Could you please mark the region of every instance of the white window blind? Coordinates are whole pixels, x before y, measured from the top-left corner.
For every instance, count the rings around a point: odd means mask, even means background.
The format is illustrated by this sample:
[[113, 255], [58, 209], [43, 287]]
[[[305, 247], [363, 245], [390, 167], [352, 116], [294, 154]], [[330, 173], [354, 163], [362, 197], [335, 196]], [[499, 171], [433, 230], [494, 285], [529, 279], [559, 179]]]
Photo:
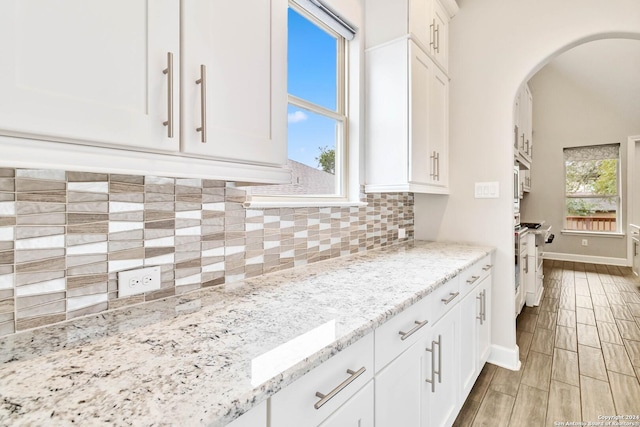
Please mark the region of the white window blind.
[[347, 40], [352, 40], [356, 33], [356, 29], [338, 14], [318, 0], [292, 0], [295, 3], [313, 16], [335, 31]]
[[605, 145], [586, 146], [580, 147], [564, 148], [564, 161], [584, 161], [608, 159], [615, 159], [619, 158], [619, 152], [620, 144], [609, 144]]

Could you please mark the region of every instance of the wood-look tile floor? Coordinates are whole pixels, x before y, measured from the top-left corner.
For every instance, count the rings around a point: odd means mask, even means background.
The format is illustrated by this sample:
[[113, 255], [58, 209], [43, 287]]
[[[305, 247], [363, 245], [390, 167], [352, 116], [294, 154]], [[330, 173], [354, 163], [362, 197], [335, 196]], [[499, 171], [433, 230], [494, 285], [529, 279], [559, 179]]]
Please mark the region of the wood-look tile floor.
[[[544, 297], [538, 307], [525, 307], [517, 319], [517, 338], [522, 366], [519, 371], [512, 371], [490, 364], [486, 364], [453, 426], [552, 426], [570, 422], [600, 422], [599, 416], [628, 415], [640, 416], [640, 280], [633, 275], [630, 268], [557, 261], [544, 261]], [[640, 427], [640, 419], [622, 421], [633, 422]]]

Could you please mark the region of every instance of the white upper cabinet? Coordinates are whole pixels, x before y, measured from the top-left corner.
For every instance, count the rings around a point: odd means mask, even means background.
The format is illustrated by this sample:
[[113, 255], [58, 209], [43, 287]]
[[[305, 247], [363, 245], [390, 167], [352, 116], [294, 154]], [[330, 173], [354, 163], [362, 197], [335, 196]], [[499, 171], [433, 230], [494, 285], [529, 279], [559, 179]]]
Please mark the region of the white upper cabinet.
[[[179, 98], [178, 93], [180, 54], [179, 23], [180, 5], [178, 0], [119, 0], [103, 1], [67, 0], [4, 0], [0, 7], [0, 134], [42, 139], [136, 147], [150, 150], [179, 151]], [[169, 119], [169, 110], [173, 110], [173, 139], [168, 134], [168, 127], [162, 124]], [[173, 73], [162, 73], [168, 67], [168, 52], [173, 54]], [[174, 90], [172, 104], [168, 106], [170, 89]]]
[[287, 2], [280, 0], [254, 0], [232, 1], [190, 0], [183, 2], [182, 15], [183, 61], [182, 66], [183, 136], [183, 150], [187, 153], [224, 159], [279, 165], [286, 164], [287, 53], [286, 48], [287, 20]]
[[394, 192], [409, 191], [423, 193], [448, 194], [448, 79], [425, 52], [410, 40], [402, 39], [374, 48], [366, 52], [367, 115], [366, 192]]
[[246, 0], [241, 2], [214, 0], [7, 0], [0, 3], [0, 141], [6, 155], [4, 164], [19, 167], [57, 167], [75, 170], [194, 177], [257, 183], [289, 183], [292, 175], [285, 168], [287, 157], [287, 0]]
[[444, 69], [448, 68], [448, 26], [450, 18], [459, 10], [455, 0], [367, 0], [365, 4], [366, 28], [366, 39], [367, 49], [408, 35]]

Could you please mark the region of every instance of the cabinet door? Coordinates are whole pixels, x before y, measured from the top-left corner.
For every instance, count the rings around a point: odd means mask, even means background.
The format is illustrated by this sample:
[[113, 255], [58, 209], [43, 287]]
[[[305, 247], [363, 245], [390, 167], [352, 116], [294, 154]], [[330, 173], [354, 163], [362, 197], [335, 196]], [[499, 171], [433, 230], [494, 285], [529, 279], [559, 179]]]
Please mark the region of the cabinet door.
[[482, 315], [483, 319], [478, 330], [478, 357], [479, 363], [477, 373], [479, 374], [482, 368], [488, 359], [491, 351], [491, 315], [492, 281], [492, 277], [491, 275], [484, 279], [480, 286], [482, 294]]
[[372, 380], [367, 385], [348, 401], [325, 421], [319, 427], [374, 427], [374, 385]]
[[424, 412], [422, 427], [440, 427], [451, 426], [456, 418], [459, 407], [459, 365], [458, 367], [460, 342], [460, 309], [457, 305], [441, 318], [432, 328], [432, 353], [426, 359], [427, 364], [424, 368], [427, 374], [431, 373], [431, 377], [436, 383], [432, 384], [424, 382], [424, 394], [427, 395], [428, 410]]
[[[179, 0], [98, 0], [89, 2], [82, 0], [4, 0], [0, 6], [0, 133], [41, 139], [140, 147], [152, 150], [179, 150], [179, 113], [178, 92], [180, 55], [179, 46]], [[170, 138], [163, 122], [168, 120], [169, 77], [174, 85], [173, 114], [174, 137]], [[163, 73], [168, 64], [167, 52], [173, 52], [173, 72], [171, 76]]]
[[460, 332], [460, 343], [461, 347], [460, 356], [460, 369], [461, 399], [465, 399], [473, 386], [477, 377], [477, 370], [479, 355], [478, 350], [479, 348], [478, 331], [482, 307], [482, 290], [476, 287], [460, 302], [461, 323]]
[[448, 78], [439, 68], [434, 66], [431, 81], [431, 86], [429, 112], [429, 150], [435, 157], [433, 174], [431, 176], [431, 184], [446, 188], [448, 187], [448, 143], [449, 137], [448, 130], [449, 82]]
[[449, 15], [445, 8], [437, 0], [433, 0], [432, 26], [434, 24], [433, 44], [431, 44], [431, 51], [437, 62], [446, 69], [448, 68], [449, 21], [450, 21]]
[[634, 239], [632, 240], [633, 248], [633, 255], [634, 253], [633, 260], [632, 271], [634, 272], [636, 276], [640, 275], [640, 241]]
[[[183, 60], [182, 66], [183, 152], [251, 163], [285, 164], [287, 159], [286, 125], [287, 93], [287, 58], [286, 54], [287, 0], [253, 0], [237, 1], [207, 0], [192, 0], [183, 2], [182, 13]], [[205, 84], [198, 83], [204, 77]]]
[[431, 76], [435, 66], [428, 56], [414, 42], [409, 42], [410, 68], [409, 94], [410, 98], [410, 120], [409, 124], [410, 134], [410, 151], [409, 155], [410, 161], [409, 181], [413, 183], [426, 184], [432, 183], [435, 171], [435, 158], [429, 147], [430, 116]]
[[376, 427], [415, 426], [420, 426], [421, 396], [423, 376], [422, 356], [425, 351], [425, 339], [423, 338], [400, 355], [385, 368], [375, 376], [375, 411]]

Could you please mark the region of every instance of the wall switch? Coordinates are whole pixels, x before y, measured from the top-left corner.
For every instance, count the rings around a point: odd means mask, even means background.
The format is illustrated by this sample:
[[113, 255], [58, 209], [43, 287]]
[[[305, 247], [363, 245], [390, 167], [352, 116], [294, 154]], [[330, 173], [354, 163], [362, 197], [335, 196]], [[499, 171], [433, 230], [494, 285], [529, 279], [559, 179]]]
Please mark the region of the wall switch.
[[118, 298], [147, 292], [160, 289], [161, 283], [161, 271], [159, 266], [145, 268], [118, 272]]
[[586, 239], [582, 239], [582, 246], [586, 246], [584, 247], [588, 246], [588, 240]]
[[475, 185], [475, 198], [499, 198], [499, 182], [476, 182]]

